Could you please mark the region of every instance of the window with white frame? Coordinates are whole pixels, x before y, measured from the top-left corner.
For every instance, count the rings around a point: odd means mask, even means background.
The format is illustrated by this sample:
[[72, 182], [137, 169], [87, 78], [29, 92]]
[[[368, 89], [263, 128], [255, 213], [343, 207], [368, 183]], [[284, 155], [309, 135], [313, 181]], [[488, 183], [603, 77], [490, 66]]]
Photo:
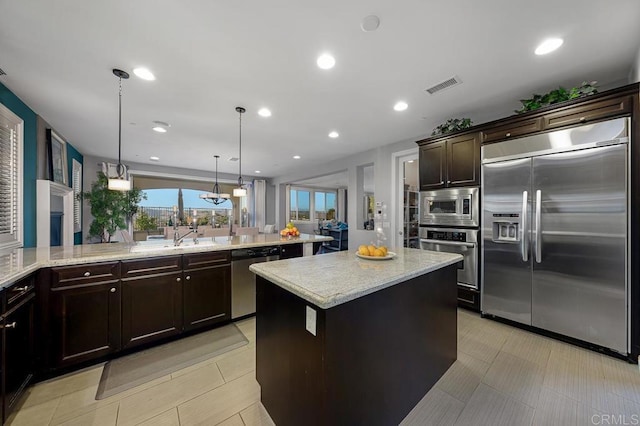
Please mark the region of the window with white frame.
[[337, 191], [317, 190], [308, 188], [292, 187], [289, 192], [289, 199], [290, 203], [289, 214], [289, 220], [294, 221], [307, 221], [328, 220], [336, 218], [336, 203]]
[[22, 152], [23, 140], [23, 121], [2, 104], [0, 104], [0, 248], [22, 246], [23, 236], [23, 230], [21, 224], [22, 206], [23, 156]]
[[75, 159], [72, 159], [72, 186], [74, 198], [73, 213], [74, 232], [81, 232], [81, 198], [80, 200], [82, 189], [82, 164]]

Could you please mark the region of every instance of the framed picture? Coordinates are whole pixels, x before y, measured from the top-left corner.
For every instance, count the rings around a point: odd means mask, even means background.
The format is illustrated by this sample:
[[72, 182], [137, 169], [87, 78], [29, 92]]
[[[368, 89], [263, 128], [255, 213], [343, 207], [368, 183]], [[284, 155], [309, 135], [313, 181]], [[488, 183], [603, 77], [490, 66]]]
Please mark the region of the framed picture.
[[49, 172], [49, 180], [63, 184], [68, 186], [67, 155], [67, 149], [65, 141], [51, 129], [47, 129], [48, 164]]

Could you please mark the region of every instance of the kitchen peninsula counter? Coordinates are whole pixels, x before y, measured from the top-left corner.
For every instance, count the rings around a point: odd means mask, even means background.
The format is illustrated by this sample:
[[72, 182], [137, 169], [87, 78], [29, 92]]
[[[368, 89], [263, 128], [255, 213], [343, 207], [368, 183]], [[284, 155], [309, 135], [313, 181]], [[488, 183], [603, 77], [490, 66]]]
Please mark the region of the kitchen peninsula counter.
[[372, 260], [357, 258], [354, 252], [341, 252], [252, 265], [249, 269], [257, 274], [256, 353], [256, 377], [261, 386], [261, 401], [276, 424], [281, 426], [304, 424], [313, 425], [346, 424], [386, 425], [399, 423], [455, 361], [457, 354], [457, 265], [462, 259], [461, 255], [400, 248], [395, 258], [387, 260]]
[[299, 237], [291, 239], [282, 238], [279, 234], [261, 234], [253, 236], [249, 235], [226, 237], [215, 237], [199, 238], [199, 243], [194, 245], [191, 238], [186, 239], [179, 247], [173, 247], [173, 240], [164, 240], [146, 241], [130, 244], [125, 243], [93, 244], [78, 245], [63, 247], [29, 248], [4, 250], [0, 250], [0, 290], [14, 282], [44, 267], [64, 266], [118, 260], [163, 256], [212, 251], [219, 251], [279, 245], [298, 244], [310, 244], [325, 241], [331, 241], [331, 237], [316, 235], [301, 234]]

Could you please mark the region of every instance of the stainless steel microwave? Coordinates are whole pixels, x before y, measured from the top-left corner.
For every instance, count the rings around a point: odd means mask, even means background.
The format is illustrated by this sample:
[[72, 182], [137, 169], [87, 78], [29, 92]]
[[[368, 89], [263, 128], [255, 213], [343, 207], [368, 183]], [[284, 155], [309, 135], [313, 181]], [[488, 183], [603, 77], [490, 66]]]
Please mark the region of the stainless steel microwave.
[[479, 227], [479, 187], [470, 187], [468, 188], [449, 188], [431, 191], [427, 191], [421, 192], [420, 225], [437, 225], [473, 227]]

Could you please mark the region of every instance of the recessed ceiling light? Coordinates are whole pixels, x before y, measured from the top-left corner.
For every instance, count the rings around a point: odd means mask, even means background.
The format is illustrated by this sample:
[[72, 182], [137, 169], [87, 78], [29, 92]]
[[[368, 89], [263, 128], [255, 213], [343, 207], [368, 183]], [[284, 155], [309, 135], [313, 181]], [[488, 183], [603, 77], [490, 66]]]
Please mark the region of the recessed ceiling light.
[[156, 161], [156, 162], [160, 160], [160, 158], [156, 156], [152, 156], [148, 158], [152, 161]]
[[339, 137], [339, 133], [335, 131], [333, 131], [328, 134], [328, 136], [331, 138], [337, 138]]
[[393, 107], [395, 111], [403, 111], [407, 109], [408, 108], [408, 104], [407, 103], [403, 101], [399, 101]]
[[142, 67], [138, 67], [133, 70], [134, 74], [140, 78], [146, 80], [151, 81], [155, 80], [155, 76], [154, 75], [151, 71], [146, 68]]
[[335, 59], [332, 55], [328, 54], [321, 54], [317, 59], [317, 64], [319, 68], [324, 69], [330, 69], [334, 67], [335, 65]]
[[266, 108], [261, 108], [258, 112], [259, 115], [263, 117], [269, 117], [272, 115], [270, 110]]
[[256, 175], [257, 174], [260, 174], [262, 172], [259, 170], [255, 170]]
[[295, 155], [294, 154], [293, 159], [299, 159], [302, 158], [298, 155]]
[[409, 160], [406, 162], [411, 163], [415, 162], [413, 161], [415, 160]]
[[557, 38], [551, 38], [542, 42], [535, 50], [535, 55], [544, 55], [554, 51], [560, 47], [563, 43], [563, 39]]
[[154, 127], [151, 129], [159, 133], [166, 133], [167, 131], [168, 130], [164, 127], [158, 126]]
[[363, 19], [361, 23], [361, 29], [366, 32], [369, 32], [377, 30], [380, 24], [380, 20], [378, 16], [374, 15], [369, 15], [364, 18]]

